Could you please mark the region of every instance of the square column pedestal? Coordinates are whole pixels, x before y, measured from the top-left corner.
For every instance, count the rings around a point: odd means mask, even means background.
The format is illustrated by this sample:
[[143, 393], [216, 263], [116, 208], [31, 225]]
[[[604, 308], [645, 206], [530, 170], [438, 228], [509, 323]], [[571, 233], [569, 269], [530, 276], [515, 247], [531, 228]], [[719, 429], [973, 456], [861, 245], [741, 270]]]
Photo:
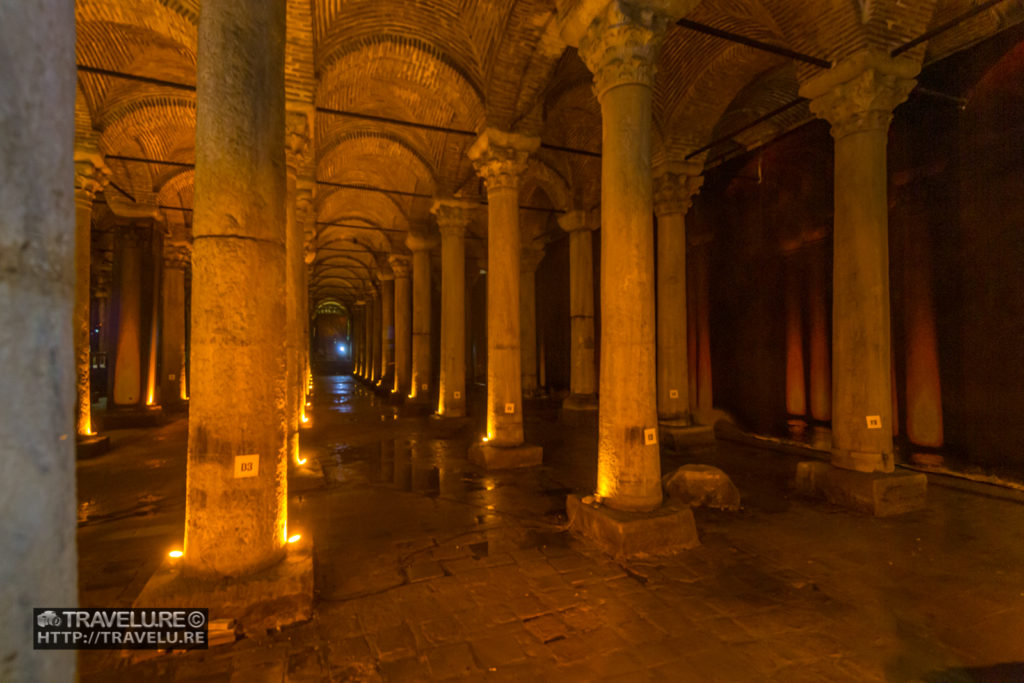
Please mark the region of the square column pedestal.
[[893, 473], [866, 473], [843, 469], [821, 461], [800, 462], [797, 467], [796, 487], [799, 492], [809, 496], [822, 497], [834, 504], [880, 517], [893, 516], [922, 509], [926, 506], [927, 476], [922, 473], [897, 471]]
[[623, 512], [599, 505], [584, 503], [578, 495], [568, 494], [567, 499], [567, 510], [570, 528], [615, 558], [640, 558], [658, 555], [665, 555], [700, 546], [692, 510], [688, 507], [678, 508], [664, 505], [651, 512], [643, 513]]
[[524, 445], [504, 447], [487, 443], [475, 443], [469, 447], [468, 457], [471, 462], [488, 470], [530, 467], [541, 465], [543, 460], [543, 451], [542, 446]]
[[287, 545], [287, 554], [282, 561], [261, 572], [237, 578], [203, 579], [182, 576], [181, 561], [167, 558], [146, 584], [133, 605], [134, 608], [172, 607], [177, 608], [209, 608], [209, 621], [227, 620], [235, 622], [237, 631], [254, 636], [263, 635], [268, 630], [311, 619], [314, 582], [312, 541], [304, 537], [298, 541]]

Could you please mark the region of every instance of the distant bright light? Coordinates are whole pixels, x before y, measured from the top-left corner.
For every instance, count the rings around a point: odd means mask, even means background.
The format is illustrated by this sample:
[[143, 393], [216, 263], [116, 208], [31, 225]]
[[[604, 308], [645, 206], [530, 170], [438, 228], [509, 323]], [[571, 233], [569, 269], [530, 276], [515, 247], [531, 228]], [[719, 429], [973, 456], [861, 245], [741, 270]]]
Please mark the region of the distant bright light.
[[308, 423], [309, 421], [309, 417], [305, 415], [303, 415], [301, 419], [302, 423]]
[[339, 355], [341, 355], [345, 354], [346, 350], [346, 346], [343, 344], [339, 343], [337, 346], [337, 351]]
[[294, 543], [301, 539], [301, 535], [299, 534], [295, 534], [291, 536], [287, 539], [288, 544], [289, 543]]
[[179, 558], [183, 556], [183, 552], [180, 550], [173, 550], [169, 552], [169, 556], [172, 558]]

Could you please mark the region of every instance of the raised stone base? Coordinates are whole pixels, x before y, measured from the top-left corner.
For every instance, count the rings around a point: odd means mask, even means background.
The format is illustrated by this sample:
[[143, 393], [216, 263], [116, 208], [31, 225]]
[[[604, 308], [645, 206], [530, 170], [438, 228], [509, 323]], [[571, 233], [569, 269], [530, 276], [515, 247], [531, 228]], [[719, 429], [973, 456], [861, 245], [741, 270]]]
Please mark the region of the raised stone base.
[[181, 575], [180, 561], [166, 560], [146, 584], [132, 607], [150, 607], [209, 608], [209, 621], [234, 620], [237, 630], [254, 636], [285, 625], [308, 620], [312, 617], [313, 587], [313, 556], [311, 540], [304, 538], [288, 546], [288, 553], [283, 561], [260, 573], [239, 578], [207, 579], [187, 578]]
[[925, 474], [900, 471], [892, 473], [866, 473], [838, 468], [828, 463], [819, 461], [800, 462], [797, 468], [796, 487], [802, 494], [823, 497], [831, 503], [881, 517], [897, 515], [921, 509], [926, 506], [927, 479]]
[[110, 438], [106, 435], [92, 435], [90, 436], [78, 436], [76, 443], [76, 455], [77, 459], [86, 459], [100, 456], [106, 453], [110, 450]]
[[476, 443], [469, 447], [468, 457], [470, 461], [488, 470], [530, 467], [543, 464], [543, 449], [539, 446], [523, 445], [511, 447], [498, 446], [487, 443]]
[[563, 400], [562, 405], [563, 411], [596, 411], [600, 405], [596, 394], [589, 394], [583, 395], [571, 394]]
[[677, 452], [687, 453], [706, 452], [715, 452], [717, 448], [714, 427], [707, 425], [700, 425], [671, 421], [659, 421], [659, 431], [662, 444]]
[[165, 413], [162, 406], [117, 407], [109, 408], [99, 415], [100, 428], [104, 430], [124, 428], [149, 427], [163, 425], [165, 418]]
[[741, 500], [740, 493], [729, 477], [720, 469], [712, 466], [696, 464], [687, 464], [663, 477], [663, 485], [666, 495], [686, 505], [693, 506], [705, 506], [718, 509], [739, 510]]
[[570, 528], [612, 556], [637, 558], [670, 554], [700, 545], [692, 511], [689, 507], [679, 508], [663, 506], [654, 511], [646, 513], [634, 513], [618, 511], [607, 507], [583, 503], [580, 497], [571, 493], [567, 497], [567, 510]]

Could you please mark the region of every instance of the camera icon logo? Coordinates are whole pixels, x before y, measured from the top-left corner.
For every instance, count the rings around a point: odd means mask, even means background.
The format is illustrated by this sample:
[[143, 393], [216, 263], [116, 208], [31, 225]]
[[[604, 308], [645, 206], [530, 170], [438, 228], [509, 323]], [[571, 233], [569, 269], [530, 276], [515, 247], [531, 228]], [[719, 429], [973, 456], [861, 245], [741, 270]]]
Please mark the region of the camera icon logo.
[[40, 628], [43, 628], [51, 626], [58, 626], [62, 623], [60, 618], [53, 610], [46, 610], [37, 616], [37, 623]]

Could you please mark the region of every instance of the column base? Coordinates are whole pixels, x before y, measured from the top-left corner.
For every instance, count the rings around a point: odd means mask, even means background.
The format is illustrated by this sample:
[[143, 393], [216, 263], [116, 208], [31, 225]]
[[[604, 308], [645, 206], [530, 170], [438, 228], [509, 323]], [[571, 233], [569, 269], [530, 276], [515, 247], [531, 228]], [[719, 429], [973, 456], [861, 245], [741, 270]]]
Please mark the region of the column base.
[[860, 452], [832, 447], [831, 452], [831, 462], [835, 467], [865, 473], [892, 473], [894, 469], [894, 453]]
[[182, 576], [180, 561], [173, 561], [167, 558], [145, 585], [132, 607], [186, 607], [209, 608], [208, 621], [230, 620], [235, 622], [236, 630], [253, 636], [264, 635], [268, 630], [311, 619], [313, 598], [313, 553], [311, 540], [304, 538], [288, 546], [287, 554], [281, 562], [259, 573], [238, 578], [201, 579]]
[[633, 513], [614, 510], [605, 506], [597, 506], [584, 503], [578, 495], [568, 494], [566, 504], [570, 528], [607, 553], [618, 558], [638, 558], [670, 554], [696, 547], [700, 545], [692, 510], [688, 507], [679, 508], [663, 506], [646, 513]]
[[110, 437], [106, 435], [93, 434], [95, 435], [84, 436], [78, 435], [76, 442], [76, 455], [77, 459], [87, 459], [97, 457], [106, 453], [110, 450]]
[[487, 443], [475, 443], [469, 447], [468, 456], [470, 461], [488, 470], [531, 467], [541, 465], [543, 461], [543, 449], [539, 446], [524, 445], [507, 447], [499, 446]]
[[677, 453], [689, 453], [706, 452], [715, 453], [717, 449], [717, 443], [713, 427], [680, 420], [665, 420], [659, 422], [660, 439], [663, 445], [668, 445]]
[[803, 494], [824, 498], [834, 504], [880, 517], [898, 515], [926, 508], [927, 478], [924, 474], [900, 471], [892, 473], [873, 473], [857, 472], [836, 467], [828, 463], [819, 461], [800, 462], [797, 467], [796, 489]]
[[[106, 430], [113, 429], [160, 426], [164, 423], [165, 413], [163, 407], [159, 405], [151, 406], [129, 406], [109, 408], [98, 417], [100, 424], [101, 429]], [[94, 419], [98, 418], [94, 413]]]
[[596, 394], [571, 394], [563, 400], [562, 407], [562, 411], [596, 411], [600, 405]]

